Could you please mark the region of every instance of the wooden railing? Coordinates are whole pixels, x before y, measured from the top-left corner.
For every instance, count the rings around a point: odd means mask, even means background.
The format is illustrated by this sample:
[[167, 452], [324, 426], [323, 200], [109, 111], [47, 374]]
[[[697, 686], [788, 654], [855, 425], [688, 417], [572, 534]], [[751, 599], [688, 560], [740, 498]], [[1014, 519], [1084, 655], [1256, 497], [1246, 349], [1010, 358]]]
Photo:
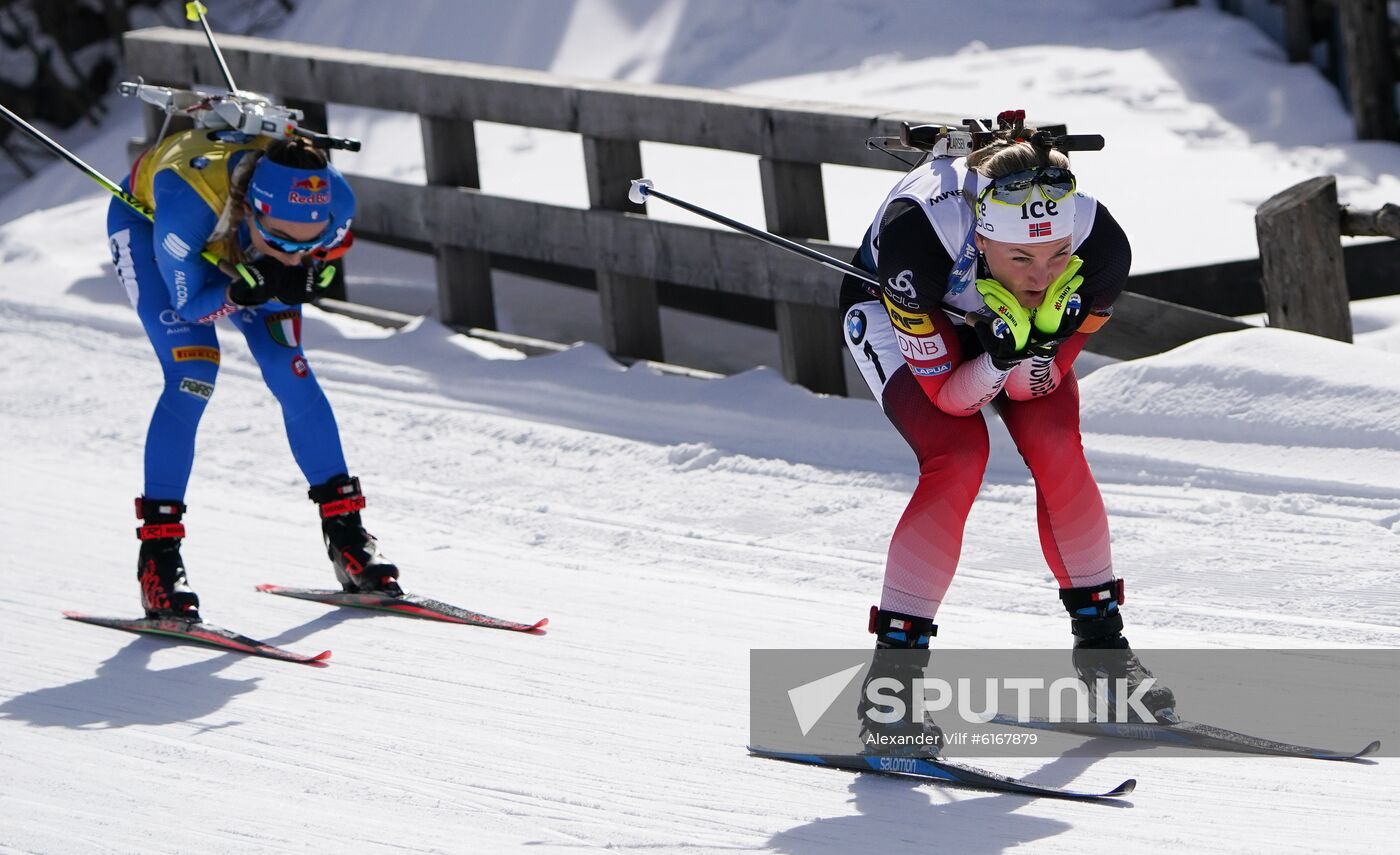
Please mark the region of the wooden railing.
[[[678, 285], [773, 302], [784, 376], [819, 392], [845, 392], [838, 300], [838, 274], [733, 232], [653, 220], [625, 200], [630, 180], [641, 175], [640, 143], [646, 141], [721, 149], [758, 155], [767, 229], [839, 258], [850, 259], [854, 248], [828, 244], [821, 167], [823, 163], [889, 169], [901, 165], [861, 144], [866, 137], [897, 134], [901, 123], [958, 122], [961, 116], [873, 112], [866, 107], [791, 101], [696, 88], [571, 79], [540, 72], [241, 37], [220, 37], [221, 48], [238, 85], [314, 109], [332, 103], [414, 113], [421, 117], [428, 186], [355, 176], [357, 237], [428, 249], [436, 255], [440, 320], [455, 327], [496, 328], [490, 269], [508, 259], [590, 273], [599, 294], [604, 344], [614, 355], [664, 359], [657, 288]], [[582, 138], [590, 208], [580, 209], [491, 195], [481, 191], [473, 121], [486, 121], [578, 133]], [[1235, 319], [1126, 292], [1115, 307], [1115, 320], [1092, 338], [1091, 349], [1122, 359], [1157, 353], [1211, 333], [1243, 328]], [[125, 35], [126, 60], [131, 73], [168, 85], [221, 79], [207, 45], [196, 32], [157, 27]]]

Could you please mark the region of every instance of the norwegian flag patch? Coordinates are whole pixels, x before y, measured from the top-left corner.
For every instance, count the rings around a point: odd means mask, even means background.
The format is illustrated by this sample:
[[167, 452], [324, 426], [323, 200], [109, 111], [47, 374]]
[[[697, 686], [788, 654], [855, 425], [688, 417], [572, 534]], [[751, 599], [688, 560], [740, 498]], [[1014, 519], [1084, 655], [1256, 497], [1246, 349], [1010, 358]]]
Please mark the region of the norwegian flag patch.
[[1043, 237], [1052, 235], [1052, 225], [1051, 221], [1036, 223], [1032, 223], [1028, 225], [1029, 237]]

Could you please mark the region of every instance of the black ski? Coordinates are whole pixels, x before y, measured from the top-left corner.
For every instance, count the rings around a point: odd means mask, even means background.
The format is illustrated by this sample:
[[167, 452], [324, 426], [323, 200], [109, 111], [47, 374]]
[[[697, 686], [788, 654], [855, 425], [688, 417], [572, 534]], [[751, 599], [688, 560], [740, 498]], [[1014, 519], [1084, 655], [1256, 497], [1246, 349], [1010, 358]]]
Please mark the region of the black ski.
[[532, 623], [523, 623], [502, 619], [471, 611], [432, 599], [409, 594], [398, 596], [370, 593], [349, 593], [338, 590], [324, 590], [287, 587], [270, 584], [257, 585], [257, 590], [277, 595], [312, 601], [337, 606], [375, 610], [425, 619], [520, 632], [535, 633], [547, 625], [548, 619], [544, 618]]
[[1358, 751], [1351, 753], [1287, 743], [1245, 734], [1219, 727], [1186, 720], [1165, 724], [1149, 723], [1075, 722], [1053, 721], [1039, 716], [1022, 722], [1012, 716], [998, 715], [990, 723], [1095, 737], [1108, 737], [1159, 742], [1196, 748], [1339, 761], [1355, 760], [1380, 750], [1380, 741], [1374, 741]]
[[154, 635], [211, 646], [226, 650], [277, 660], [324, 667], [331, 654], [329, 650], [310, 656], [295, 653], [208, 623], [177, 618], [155, 619], [143, 618], [133, 619], [98, 617], [67, 610], [63, 615], [68, 619], [129, 632]]
[[749, 751], [756, 756], [810, 765], [918, 779], [979, 789], [1033, 796], [1080, 800], [1098, 800], [1124, 797], [1135, 790], [1136, 779], [1128, 779], [1110, 790], [1099, 792], [1073, 790], [1033, 783], [955, 762], [922, 758], [884, 757], [860, 754], [842, 755], [819, 755], [774, 751], [750, 746]]

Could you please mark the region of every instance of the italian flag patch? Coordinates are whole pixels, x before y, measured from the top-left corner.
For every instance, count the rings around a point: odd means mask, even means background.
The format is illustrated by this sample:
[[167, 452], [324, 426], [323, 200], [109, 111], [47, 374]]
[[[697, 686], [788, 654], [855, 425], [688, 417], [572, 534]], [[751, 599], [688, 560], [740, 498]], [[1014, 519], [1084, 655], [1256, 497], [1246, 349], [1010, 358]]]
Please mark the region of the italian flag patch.
[[268, 315], [265, 320], [270, 336], [280, 345], [290, 348], [297, 348], [300, 344], [300, 334], [301, 314], [297, 311], [286, 311]]

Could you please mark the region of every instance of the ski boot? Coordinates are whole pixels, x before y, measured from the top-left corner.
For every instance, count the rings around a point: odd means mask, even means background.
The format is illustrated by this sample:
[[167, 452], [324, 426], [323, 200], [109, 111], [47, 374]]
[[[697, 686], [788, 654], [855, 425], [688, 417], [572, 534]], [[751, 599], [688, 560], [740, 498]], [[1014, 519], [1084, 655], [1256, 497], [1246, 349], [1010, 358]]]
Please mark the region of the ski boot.
[[[858, 712], [862, 727], [860, 737], [868, 755], [936, 758], [940, 754], [944, 740], [942, 729], [925, 715], [922, 721], [913, 721], [915, 680], [921, 680], [929, 660], [928, 643], [938, 629], [930, 618], [908, 615], [872, 607], [870, 617], [870, 631], [878, 637], [870, 668], [861, 690]], [[891, 713], [894, 706], [873, 702], [866, 695], [871, 681], [889, 676], [899, 682], [899, 689], [881, 689], [878, 694], [898, 697], [904, 704], [905, 713], [900, 719], [885, 724], [870, 717], [872, 712]]]
[[[1144, 681], [1154, 677], [1132, 651], [1126, 638], [1122, 634], [1123, 622], [1118, 606], [1124, 601], [1122, 580], [1115, 579], [1101, 585], [1062, 589], [1059, 596], [1072, 619], [1072, 630], [1075, 640], [1072, 657], [1075, 669], [1089, 691], [1091, 712], [1099, 708], [1098, 681], [1106, 678], [1108, 693], [1102, 700], [1112, 718], [1117, 719], [1117, 689], [1122, 686], [1130, 697]], [[1159, 724], [1177, 721], [1174, 695], [1171, 689], [1157, 682], [1142, 695], [1140, 702]], [[1137, 722], [1144, 720], [1129, 704], [1127, 720]]]
[[338, 580], [344, 591], [351, 593], [380, 593], [392, 596], [402, 596], [403, 592], [397, 582], [398, 568], [379, 553], [377, 542], [362, 526], [360, 514], [366, 503], [357, 478], [339, 475], [323, 484], [312, 487], [309, 492], [310, 499], [320, 505], [323, 537]]
[[187, 507], [180, 501], [140, 497], [135, 500], [136, 516], [145, 523], [136, 530], [141, 543], [138, 561], [138, 579], [141, 585], [142, 603], [146, 616], [151, 619], [173, 618], [200, 622], [198, 597], [189, 587], [179, 547], [185, 532], [181, 519]]

